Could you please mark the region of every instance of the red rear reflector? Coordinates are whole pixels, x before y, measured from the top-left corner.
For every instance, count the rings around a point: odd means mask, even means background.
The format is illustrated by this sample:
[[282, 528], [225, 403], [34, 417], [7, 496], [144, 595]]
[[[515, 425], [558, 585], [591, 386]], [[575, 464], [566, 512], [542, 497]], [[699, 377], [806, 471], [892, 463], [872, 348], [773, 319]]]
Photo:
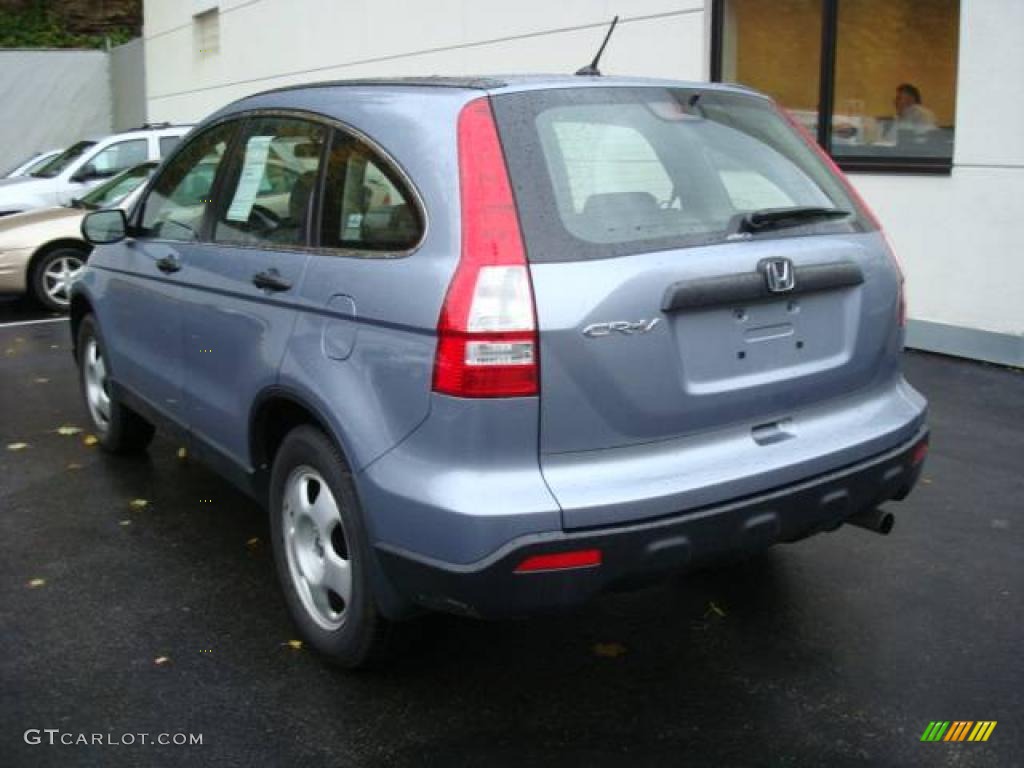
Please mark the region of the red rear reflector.
[[602, 561], [602, 552], [597, 549], [589, 549], [566, 552], [531, 556], [523, 560], [515, 569], [516, 573], [534, 572], [571, 569], [598, 566]]
[[911, 457], [911, 464], [915, 466], [923, 462], [929, 450], [929, 444], [926, 440], [914, 447]]

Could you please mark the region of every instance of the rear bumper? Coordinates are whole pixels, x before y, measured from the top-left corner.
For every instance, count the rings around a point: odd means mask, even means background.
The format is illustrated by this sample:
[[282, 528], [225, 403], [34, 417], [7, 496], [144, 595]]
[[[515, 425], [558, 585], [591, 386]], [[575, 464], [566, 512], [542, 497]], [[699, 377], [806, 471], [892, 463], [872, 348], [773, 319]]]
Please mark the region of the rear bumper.
[[[579, 604], [604, 591], [641, 584], [714, 561], [759, 551], [781, 541], [791, 541], [839, 526], [854, 513], [905, 497], [917, 482], [923, 463], [918, 447], [929, 440], [927, 427], [922, 427], [913, 437], [895, 448], [845, 468], [750, 497], [640, 524], [526, 535], [513, 540], [488, 557], [471, 564], [453, 564], [427, 558], [384, 544], [376, 545], [382, 567], [392, 585], [407, 598], [424, 607], [483, 617], [503, 617], [529, 614]], [[601, 565], [558, 571], [514, 573], [526, 557], [586, 549], [601, 550]]]

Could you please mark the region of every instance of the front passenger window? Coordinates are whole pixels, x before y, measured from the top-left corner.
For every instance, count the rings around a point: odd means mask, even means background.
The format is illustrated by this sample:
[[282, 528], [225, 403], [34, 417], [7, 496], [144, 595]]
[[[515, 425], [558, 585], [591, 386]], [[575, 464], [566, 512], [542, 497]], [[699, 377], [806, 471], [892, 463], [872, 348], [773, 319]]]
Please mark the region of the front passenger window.
[[198, 240], [207, 206], [211, 203], [211, 193], [215, 176], [236, 127], [236, 123], [226, 123], [214, 127], [191, 141], [160, 174], [154, 183], [145, 202], [141, 224], [144, 236], [177, 241]]

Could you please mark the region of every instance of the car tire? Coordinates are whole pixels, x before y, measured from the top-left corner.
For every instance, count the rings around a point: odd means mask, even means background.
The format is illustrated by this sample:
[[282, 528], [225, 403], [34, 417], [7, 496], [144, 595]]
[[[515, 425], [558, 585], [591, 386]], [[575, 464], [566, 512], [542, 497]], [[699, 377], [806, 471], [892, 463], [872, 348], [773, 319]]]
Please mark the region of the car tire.
[[307, 425], [296, 427], [286, 436], [273, 461], [270, 484], [270, 526], [275, 562], [286, 603], [303, 639], [332, 662], [349, 669], [368, 665], [381, 657], [390, 625], [379, 613], [372, 589], [369, 541], [349, 467], [337, 446], [319, 429]]
[[85, 249], [70, 247], [62, 247], [51, 250], [40, 257], [33, 266], [30, 278], [31, 290], [37, 301], [49, 310], [56, 312], [65, 312], [69, 311], [71, 281], [84, 266], [88, 258], [88, 253]]
[[155, 430], [153, 425], [119, 401], [110, 389], [110, 380], [105, 348], [93, 315], [88, 314], [80, 322], [77, 343], [80, 387], [93, 429], [102, 448], [111, 453], [120, 454], [138, 453], [144, 451], [153, 438]]

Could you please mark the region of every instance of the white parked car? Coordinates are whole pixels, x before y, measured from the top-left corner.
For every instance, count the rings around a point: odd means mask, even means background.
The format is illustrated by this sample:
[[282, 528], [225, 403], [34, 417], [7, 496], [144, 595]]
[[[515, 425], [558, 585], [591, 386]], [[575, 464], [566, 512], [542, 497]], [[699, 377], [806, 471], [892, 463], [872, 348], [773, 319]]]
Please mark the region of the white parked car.
[[64, 150], [59, 149], [54, 149], [43, 152], [38, 152], [20, 162], [5, 174], [4, 178], [11, 178], [25, 176], [35, 171], [40, 169]]
[[146, 125], [139, 129], [111, 135], [102, 138], [76, 142], [43, 166], [26, 176], [0, 179], [0, 216], [46, 207], [65, 206], [101, 182], [137, 164], [151, 160], [158, 160], [167, 155], [192, 126]]

